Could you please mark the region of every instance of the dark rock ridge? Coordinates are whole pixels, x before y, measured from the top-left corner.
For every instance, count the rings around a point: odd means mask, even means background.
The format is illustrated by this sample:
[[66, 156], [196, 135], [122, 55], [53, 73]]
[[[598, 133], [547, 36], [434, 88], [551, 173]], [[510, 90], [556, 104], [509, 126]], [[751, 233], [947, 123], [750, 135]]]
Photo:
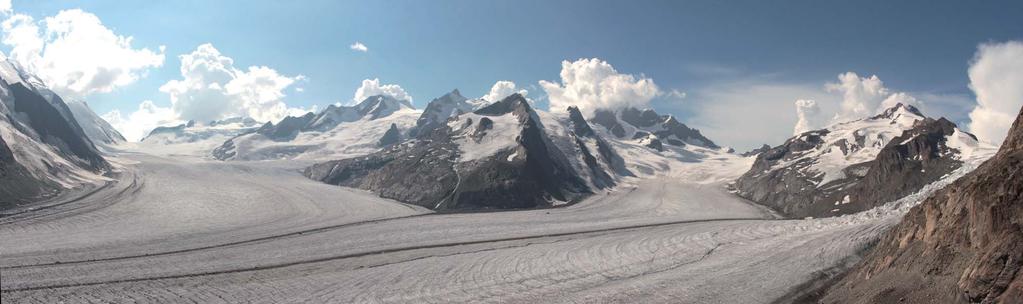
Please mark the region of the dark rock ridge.
[[18, 163], [7, 143], [1, 135], [0, 137], [0, 210], [11, 208], [19, 204], [28, 202], [49, 190], [56, 189], [57, 185], [52, 185], [33, 176], [22, 164]]
[[898, 119], [917, 118], [909, 129], [903, 130], [899, 136], [889, 139], [875, 155], [869, 155], [872, 159], [841, 168], [842, 178], [824, 181], [824, 174], [814, 171], [811, 167], [828, 161], [829, 155], [850, 155], [882, 143], [867, 138], [866, 127], [855, 131], [852, 140], [844, 138], [836, 140], [832, 131], [827, 129], [809, 131], [791, 138], [781, 145], [759, 153], [751, 169], [737, 180], [734, 185], [739, 195], [772, 208], [790, 217], [826, 217], [859, 212], [897, 199], [914, 192], [958, 168], [962, 164], [958, 157], [960, 151], [948, 146], [947, 140], [956, 130], [956, 125], [943, 118], [935, 119], [923, 117], [917, 109], [899, 104], [881, 114], [864, 120], [847, 123], [841, 126], [849, 128], [861, 123], [884, 124], [890, 121], [893, 126]]
[[381, 138], [378, 145], [384, 147], [392, 145], [397, 143], [401, 141], [401, 133], [398, 128], [396, 124], [392, 123], [389, 128]]
[[822, 303], [1023, 303], [1023, 182], [1023, 111], [1021, 111], [997, 154], [972, 172], [931, 196], [909, 211], [899, 224], [883, 236], [879, 242], [856, 267], [826, 291]]
[[[645, 145], [659, 151], [663, 150], [663, 144], [678, 146], [692, 145], [712, 149], [721, 148], [697, 130], [689, 127], [671, 115], [661, 115], [650, 109], [640, 110], [632, 107], [628, 107], [616, 112], [604, 109], [599, 109], [594, 112], [593, 122], [604, 127], [613, 135], [618, 138], [630, 138], [642, 140], [646, 143]], [[630, 135], [628, 129], [634, 129]], [[632, 127], [627, 129], [626, 124]]]
[[59, 97], [54, 96], [52, 104], [37, 92], [20, 83], [9, 85], [14, 103], [13, 110], [27, 117], [28, 123], [31, 130], [20, 130], [24, 132], [34, 132], [45, 143], [57, 148], [78, 164], [92, 170], [108, 169], [109, 165], [102, 157], [94, 145], [74, 119], [66, 105]]
[[765, 144], [760, 147], [740, 154], [741, 156], [745, 157], [756, 156], [771, 149], [772, 147], [766, 144]]
[[450, 117], [473, 111], [473, 105], [468, 102], [468, 99], [460, 94], [459, 90], [455, 89], [453, 91], [435, 99], [430, 102], [416, 122], [416, 125], [409, 132], [409, 137], [415, 138], [422, 134], [430, 134], [434, 128], [442, 127]]
[[291, 116], [285, 118], [275, 125], [269, 122], [268, 122], [254, 132], [261, 134], [274, 141], [289, 141], [294, 139], [316, 116], [314, 113], [306, 113], [305, 115], [297, 117]]
[[[379, 152], [361, 157], [325, 162], [307, 168], [304, 174], [310, 178], [332, 184], [369, 190], [377, 193], [381, 196], [437, 210], [462, 209], [494, 209], [527, 208], [550, 206], [556, 201], [574, 201], [592, 192], [573, 167], [566, 156], [549, 138], [538, 116], [520, 94], [513, 94], [505, 99], [465, 115], [469, 117], [442, 118], [450, 122], [421, 130], [416, 139], [392, 145]], [[503, 148], [492, 155], [471, 159], [463, 159], [463, 145], [471, 145], [470, 141], [499, 140], [498, 136], [507, 131], [517, 134], [511, 147]], [[498, 117], [506, 121], [510, 116], [516, 123], [512, 126], [495, 124]], [[585, 132], [587, 126], [575, 125], [579, 132]], [[509, 131], [497, 128], [514, 128]]]
[[[582, 155], [584, 163], [590, 172], [591, 182], [594, 186], [601, 189], [612, 187], [616, 184], [615, 180], [611, 173], [622, 176], [631, 176], [632, 174], [625, 166], [624, 159], [615, 152], [609, 143], [599, 136], [589, 125], [577, 107], [572, 106], [567, 109], [575, 143], [579, 151]], [[594, 155], [590, 148], [595, 146], [599, 160]]]

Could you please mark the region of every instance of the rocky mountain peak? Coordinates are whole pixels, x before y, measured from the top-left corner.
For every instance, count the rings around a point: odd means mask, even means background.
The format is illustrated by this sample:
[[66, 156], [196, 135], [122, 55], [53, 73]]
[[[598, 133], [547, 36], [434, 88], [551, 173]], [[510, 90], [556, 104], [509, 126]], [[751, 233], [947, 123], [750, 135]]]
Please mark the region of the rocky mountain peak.
[[468, 102], [468, 99], [461, 95], [459, 89], [454, 90], [440, 97], [434, 99], [429, 102], [423, 112], [418, 119], [415, 126], [409, 132], [409, 137], [417, 137], [423, 134], [428, 134], [434, 129], [445, 123], [450, 117], [473, 111], [473, 105]]
[[502, 100], [489, 105], [475, 111], [474, 113], [482, 115], [501, 115], [509, 113], [515, 113], [523, 120], [523, 114], [536, 115], [526, 99], [521, 94], [515, 93], [510, 95]]
[[569, 114], [569, 119], [572, 125], [574, 132], [579, 136], [590, 136], [595, 134], [588, 124], [578, 108], [579, 107], [573, 106], [569, 106], [567, 110]]
[[919, 109], [911, 105], [900, 103], [896, 103], [896, 104], [886, 109], [879, 114], [870, 118], [877, 119], [896, 119], [902, 116], [909, 116], [918, 119], [922, 119], [926, 117]]

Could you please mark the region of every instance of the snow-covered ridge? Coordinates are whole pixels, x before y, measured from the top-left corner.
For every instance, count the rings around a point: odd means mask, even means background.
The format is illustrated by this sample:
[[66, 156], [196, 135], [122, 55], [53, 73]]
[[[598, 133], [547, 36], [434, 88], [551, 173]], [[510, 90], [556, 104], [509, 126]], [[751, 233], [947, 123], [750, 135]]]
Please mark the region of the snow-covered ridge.
[[[212, 157], [221, 160], [317, 159], [327, 159], [349, 157], [367, 154], [377, 151], [384, 146], [381, 140], [390, 132], [390, 141], [399, 141], [406, 137], [402, 135], [411, 128], [422, 112], [416, 109], [406, 100], [398, 100], [389, 96], [378, 95], [368, 97], [358, 104], [351, 106], [342, 106], [332, 105], [317, 114], [310, 113], [299, 117], [288, 117], [276, 124], [267, 123], [257, 128], [220, 141], [211, 152]], [[397, 132], [390, 131], [393, 127]]]
[[260, 126], [260, 123], [250, 118], [238, 117], [204, 123], [192, 121], [175, 126], [167, 127], [159, 127], [153, 130], [137, 144], [138, 148], [150, 153], [161, 155], [189, 155], [203, 158], [207, 157], [212, 150], [227, 140], [238, 135], [253, 131]]
[[315, 130], [298, 131], [293, 133], [293, 138], [276, 139], [258, 130], [252, 131], [227, 140], [213, 151], [215, 158], [223, 160], [258, 160], [281, 159], [311, 159], [315, 160], [351, 157], [368, 154], [381, 149], [380, 141], [392, 126], [400, 130], [409, 130], [421, 112], [410, 108], [403, 108], [383, 117], [378, 118], [364, 117], [357, 120], [341, 122], [332, 128], [323, 131]]
[[831, 182], [846, 178], [844, 170], [852, 165], [863, 163], [875, 159], [880, 151], [894, 138], [899, 136], [905, 131], [914, 127], [916, 122], [926, 119], [918, 110], [911, 106], [899, 104], [879, 115], [873, 117], [846, 122], [837, 123], [820, 130], [809, 131], [802, 134], [797, 137], [799, 141], [809, 142], [811, 137], [819, 137], [821, 142], [811, 149], [798, 152], [797, 156], [778, 163], [770, 170], [777, 170], [789, 167], [795, 163], [812, 159], [812, 165], [803, 170], [809, 175], [821, 178], [817, 182], [818, 188]]
[[74, 100], [66, 102], [73, 115], [87, 136], [97, 145], [114, 145], [126, 142], [124, 137], [105, 120], [98, 116], [88, 105], [84, 100]]

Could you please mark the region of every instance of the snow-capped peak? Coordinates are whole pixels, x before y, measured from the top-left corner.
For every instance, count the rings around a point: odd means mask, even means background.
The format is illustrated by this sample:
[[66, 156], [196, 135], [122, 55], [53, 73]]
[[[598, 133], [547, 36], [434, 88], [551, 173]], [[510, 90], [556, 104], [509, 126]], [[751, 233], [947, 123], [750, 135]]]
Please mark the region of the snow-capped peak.
[[420, 134], [427, 133], [434, 128], [443, 124], [451, 117], [464, 113], [471, 112], [476, 107], [469, 103], [467, 98], [461, 95], [458, 89], [454, 90], [440, 97], [434, 99], [428, 104], [416, 123], [416, 125], [410, 132], [411, 137]]
[[879, 115], [872, 117], [876, 119], [882, 118], [895, 119], [901, 116], [905, 116], [909, 117], [922, 119], [926, 117], [924, 116], [920, 110], [915, 107], [911, 105], [900, 103], [898, 103], [886, 109]]

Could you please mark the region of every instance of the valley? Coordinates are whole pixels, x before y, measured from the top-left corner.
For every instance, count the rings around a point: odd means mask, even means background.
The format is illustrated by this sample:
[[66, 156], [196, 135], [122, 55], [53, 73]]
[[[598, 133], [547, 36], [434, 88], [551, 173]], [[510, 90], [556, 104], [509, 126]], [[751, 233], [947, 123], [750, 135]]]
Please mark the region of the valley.
[[[729, 193], [722, 182], [689, 181], [684, 177], [638, 179], [566, 207], [528, 210], [475, 213], [434, 213], [426, 209], [383, 199], [364, 191], [325, 185], [300, 176], [301, 161], [222, 162], [190, 157], [156, 156], [142, 152], [123, 151], [111, 160], [123, 170], [117, 182], [67, 205], [0, 218], [0, 270], [4, 297], [18, 303], [53, 302], [71, 298], [87, 301], [127, 301], [276, 302], [284, 301], [391, 302], [530, 302], [535, 300], [622, 302], [734, 301], [767, 303], [788, 293], [788, 289], [850, 260], [892, 223], [892, 218], [799, 220], [782, 220], [768, 210]], [[694, 164], [690, 169], [696, 171], [707, 164]], [[721, 286], [748, 286], [744, 290]]]

